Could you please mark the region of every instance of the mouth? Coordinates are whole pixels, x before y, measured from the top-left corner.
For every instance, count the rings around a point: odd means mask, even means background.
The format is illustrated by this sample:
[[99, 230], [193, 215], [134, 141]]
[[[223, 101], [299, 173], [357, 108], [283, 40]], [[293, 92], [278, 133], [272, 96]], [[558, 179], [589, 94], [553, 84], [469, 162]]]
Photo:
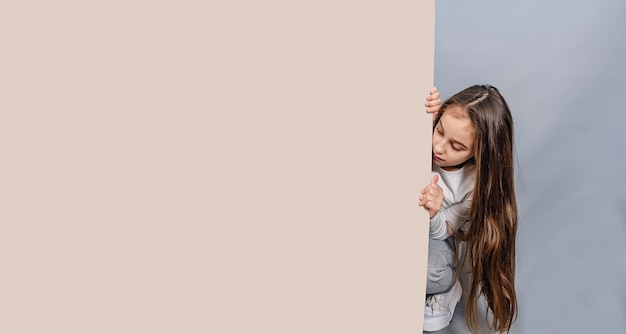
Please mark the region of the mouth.
[[438, 161], [444, 161], [442, 158], [433, 153], [433, 160]]

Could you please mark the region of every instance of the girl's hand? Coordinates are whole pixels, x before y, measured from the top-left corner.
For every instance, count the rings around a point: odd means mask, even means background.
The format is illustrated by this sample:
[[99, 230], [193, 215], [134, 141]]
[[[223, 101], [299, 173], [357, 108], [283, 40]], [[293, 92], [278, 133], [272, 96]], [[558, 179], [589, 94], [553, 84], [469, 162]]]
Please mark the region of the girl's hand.
[[440, 108], [441, 102], [440, 98], [440, 94], [435, 86], [430, 90], [429, 94], [426, 98], [425, 106], [426, 108], [426, 112], [428, 113], [432, 113], [433, 115], [433, 119], [435, 119]]
[[418, 205], [426, 208], [429, 212], [430, 218], [434, 217], [441, 208], [444, 199], [443, 190], [437, 183], [438, 179], [438, 175], [434, 175], [432, 179], [430, 184], [424, 188], [421, 192], [422, 195], [420, 196]]

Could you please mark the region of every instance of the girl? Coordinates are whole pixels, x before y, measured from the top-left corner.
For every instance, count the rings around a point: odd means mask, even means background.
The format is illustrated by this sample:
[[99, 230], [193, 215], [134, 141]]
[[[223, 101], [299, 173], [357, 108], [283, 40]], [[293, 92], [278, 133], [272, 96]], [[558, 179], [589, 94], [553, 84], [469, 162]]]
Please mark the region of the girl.
[[440, 330], [449, 324], [462, 292], [455, 272], [457, 247], [460, 241], [466, 242], [464, 260], [467, 264], [469, 279], [465, 320], [473, 334], [479, 331], [477, 303], [479, 297], [484, 296], [492, 316], [489, 325], [490, 330], [508, 332], [516, 316], [517, 304], [514, 283], [515, 259], [515, 242], [517, 226], [517, 213], [513, 173], [513, 130], [512, 118], [507, 104], [496, 88], [488, 85], [476, 85], [459, 92], [440, 105], [439, 94], [436, 88], [432, 89], [426, 103], [427, 111], [434, 114], [434, 128], [432, 140], [433, 179], [423, 190], [418, 204], [428, 210], [430, 217], [430, 233], [426, 306], [424, 317], [424, 331]]

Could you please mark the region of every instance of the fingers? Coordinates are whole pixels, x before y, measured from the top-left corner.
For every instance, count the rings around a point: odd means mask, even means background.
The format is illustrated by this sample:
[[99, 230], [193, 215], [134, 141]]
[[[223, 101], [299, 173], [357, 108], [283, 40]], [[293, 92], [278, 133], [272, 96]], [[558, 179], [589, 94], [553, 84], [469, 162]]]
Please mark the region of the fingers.
[[439, 107], [439, 106], [441, 103], [441, 101], [438, 97], [434, 99], [430, 99], [428, 96], [424, 105], [426, 107], [430, 108]]
[[429, 200], [429, 193], [430, 191], [428, 187], [426, 188], [425, 188], [421, 191], [421, 195], [419, 198], [418, 205], [421, 206], [426, 206], [426, 205]]
[[439, 179], [439, 175], [434, 175], [430, 183], [426, 187], [422, 189], [421, 194], [424, 195], [428, 193], [435, 195], [442, 193], [442, 191], [441, 187], [437, 184]]
[[439, 178], [438, 175], [434, 175], [430, 184], [423, 189], [422, 188], [421, 195], [419, 198], [418, 205], [426, 208], [430, 210], [434, 209], [438, 211], [440, 206], [444, 199], [443, 191], [441, 187], [437, 183]]
[[437, 184], [439, 176], [434, 174], [430, 182], [426, 187], [422, 189], [421, 194], [419, 198], [418, 205], [428, 209], [431, 214], [431, 216], [437, 212], [440, 208], [444, 199], [443, 189]]
[[430, 91], [428, 97], [427, 95], [425, 105], [427, 113], [435, 113], [438, 111], [441, 104], [440, 95], [436, 87], [433, 87]]
[[425, 189], [421, 191], [421, 197], [420, 195], [418, 205], [420, 206], [424, 206], [427, 201], [427, 197], [426, 194], [427, 190]]
[[429, 91], [429, 95], [427, 96], [427, 100], [436, 100], [440, 98], [440, 94], [436, 87], [434, 87]]
[[431, 185], [432, 185], [436, 186], [438, 181], [438, 175], [434, 175], [431, 181]]
[[427, 201], [442, 201], [443, 199], [443, 193], [439, 189], [433, 188], [431, 188], [421, 196]]

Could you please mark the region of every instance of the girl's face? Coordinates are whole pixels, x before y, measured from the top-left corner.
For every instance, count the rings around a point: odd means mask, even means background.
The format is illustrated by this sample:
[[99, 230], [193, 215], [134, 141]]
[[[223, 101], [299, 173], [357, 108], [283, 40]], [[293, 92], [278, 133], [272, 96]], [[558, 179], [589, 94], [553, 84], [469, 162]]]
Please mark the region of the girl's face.
[[433, 159], [434, 163], [446, 170], [455, 170], [460, 168], [459, 166], [474, 156], [475, 131], [470, 120], [466, 115], [463, 109], [457, 106], [449, 106], [438, 122], [433, 133], [432, 143]]

